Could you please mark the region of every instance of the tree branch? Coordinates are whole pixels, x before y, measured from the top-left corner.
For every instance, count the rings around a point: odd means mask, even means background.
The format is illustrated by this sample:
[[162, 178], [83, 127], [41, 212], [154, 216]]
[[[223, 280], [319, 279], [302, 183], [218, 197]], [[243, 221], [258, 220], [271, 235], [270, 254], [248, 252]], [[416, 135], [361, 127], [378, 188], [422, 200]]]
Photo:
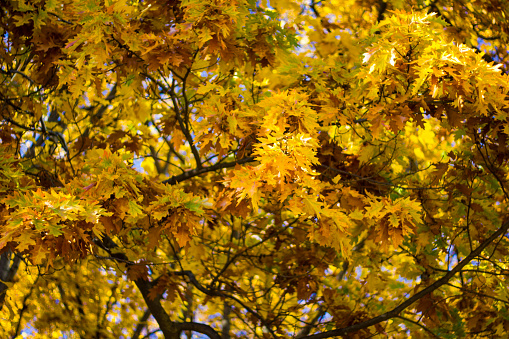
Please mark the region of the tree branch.
[[[153, 315], [166, 339], [180, 339], [180, 333], [185, 330], [195, 331], [206, 335], [212, 339], [222, 339], [213, 328], [208, 325], [190, 322], [179, 323], [172, 321], [160, 301], [160, 297], [152, 299], [149, 296], [153, 283], [142, 278], [139, 278], [134, 281], [141, 293], [151, 314]], [[112, 253], [111, 249], [118, 248], [118, 245], [109, 237], [105, 235], [102, 240], [97, 239], [96, 241], [97, 245], [107, 251], [113, 259], [126, 263], [130, 262], [127, 256], [123, 253]]]
[[221, 338], [217, 332], [211, 327], [207, 325], [199, 323], [193, 322], [184, 322], [182, 323], [177, 323], [177, 325], [180, 331], [186, 331], [184, 330], [192, 331], [207, 335], [209, 338], [214, 339], [221, 339]]
[[438, 336], [434, 334], [431, 330], [426, 327], [418, 322], [408, 318], [401, 316], [396, 316], [396, 317], [402, 320], [413, 324], [421, 328], [431, 335], [435, 338], [439, 338]]
[[349, 333], [357, 331], [377, 324], [381, 322], [386, 321], [399, 315], [399, 313], [420, 299], [429, 294], [448, 282], [451, 278], [477, 256], [497, 238], [505, 233], [509, 227], [509, 219], [490, 237], [482, 243], [451, 270], [440, 279], [435, 282], [406, 300], [390, 311], [363, 322], [359, 323], [343, 328], [303, 337], [303, 339], [318, 339], [329, 338], [337, 336], [344, 336]]
[[149, 309], [147, 309], [144, 313], [142, 317], [140, 319], [131, 337], [131, 339], [138, 339], [140, 336], [143, 329], [144, 328], [145, 328], [147, 324], [146, 323], [149, 318], [151, 314]]
[[383, 20], [385, 15], [385, 13], [387, 9], [387, 2], [383, 1], [384, 0], [379, 0], [378, 3], [378, 11], [377, 20], [375, 21], [379, 22]]
[[205, 173], [215, 171], [220, 169], [233, 167], [238, 164], [242, 164], [254, 161], [254, 157], [247, 157], [234, 161], [221, 163], [217, 163], [211, 166], [199, 168], [194, 169], [186, 172], [179, 175], [174, 176], [162, 182], [172, 185], [202, 174]]
[[24, 296], [22, 304], [22, 308], [19, 311], [19, 319], [16, 326], [12, 339], [15, 339], [20, 334], [20, 330], [23, 319], [23, 317], [25, 312], [28, 308], [28, 300], [30, 299], [33, 292], [40, 276], [41, 275], [37, 275], [36, 279], [30, 287], [28, 293]]
[[180, 331], [176, 323], [171, 320], [168, 314], [164, 309], [159, 298], [150, 299], [149, 295], [152, 284], [148, 281], [141, 278], [135, 280], [136, 285], [140, 291], [150, 311], [156, 320], [165, 338], [166, 339], [180, 339]]
[[219, 290], [215, 290], [209, 289], [205, 287], [199, 282], [191, 271], [185, 270], [187, 271], [180, 271], [172, 272], [172, 274], [179, 276], [187, 276], [192, 284], [200, 291], [207, 295], [212, 296], [217, 296], [230, 299], [236, 302], [243, 307], [246, 311], [250, 313], [260, 320], [261, 324], [275, 337], [277, 337], [273, 331], [267, 323], [264, 318], [240, 300], [234, 296], [228, 294], [223, 291]]
[[2, 309], [8, 287], [5, 283], [9, 283], [13, 281], [14, 277], [18, 270], [21, 259], [19, 255], [14, 254], [14, 258], [12, 258], [12, 264], [11, 261], [11, 255], [13, 254], [11, 250], [7, 250], [7, 251], [0, 255], [0, 310]]

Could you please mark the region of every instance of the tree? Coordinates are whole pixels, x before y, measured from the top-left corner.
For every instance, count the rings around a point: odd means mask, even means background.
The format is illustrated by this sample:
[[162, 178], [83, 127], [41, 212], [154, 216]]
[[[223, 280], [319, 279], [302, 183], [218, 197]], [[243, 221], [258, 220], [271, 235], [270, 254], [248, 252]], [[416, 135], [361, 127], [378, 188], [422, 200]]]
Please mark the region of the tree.
[[509, 253], [508, 76], [509, 6], [504, 0], [315, 1], [129, 0], [0, 1], [0, 108], [0, 280], [1, 330], [6, 338], [26, 335], [41, 338], [327, 338], [345, 336], [352, 338], [504, 338], [509, 328]]

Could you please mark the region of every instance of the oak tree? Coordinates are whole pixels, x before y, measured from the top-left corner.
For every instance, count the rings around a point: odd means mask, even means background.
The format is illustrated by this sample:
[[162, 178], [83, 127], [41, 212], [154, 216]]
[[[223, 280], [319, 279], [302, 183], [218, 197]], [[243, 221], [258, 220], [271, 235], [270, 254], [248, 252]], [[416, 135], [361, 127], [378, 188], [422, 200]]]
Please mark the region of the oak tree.
[[509, 4], [504, 0], [334, 0], [324, 1], [270, 0], [0, 0], [0, 330], [2, 338], [298, 338], [505, 338], [509, 327], [509, 215], [508, 80]]

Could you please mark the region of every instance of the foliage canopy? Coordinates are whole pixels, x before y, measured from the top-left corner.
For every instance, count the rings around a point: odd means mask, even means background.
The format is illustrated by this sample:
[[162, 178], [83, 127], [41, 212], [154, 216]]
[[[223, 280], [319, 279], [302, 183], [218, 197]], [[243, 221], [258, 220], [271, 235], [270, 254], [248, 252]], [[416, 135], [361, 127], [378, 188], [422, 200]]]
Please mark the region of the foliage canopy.
[[502, 0], [387, 0], [273, 1], [233, 0], [33, 0], [0, 0], [0, 256], [0, 331], [8, 337], [68, 338], [326, 338], [346, 335], [351, 338], [504, 338], [509, 330], [509, 215], [508, 80], [509, 2]]

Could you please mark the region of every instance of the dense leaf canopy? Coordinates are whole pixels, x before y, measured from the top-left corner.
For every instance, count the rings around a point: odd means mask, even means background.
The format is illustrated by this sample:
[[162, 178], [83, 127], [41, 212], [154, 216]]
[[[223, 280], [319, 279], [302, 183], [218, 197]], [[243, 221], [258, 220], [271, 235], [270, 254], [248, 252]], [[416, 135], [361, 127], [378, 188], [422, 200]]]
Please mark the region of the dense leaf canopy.
[[504, 0], [310, 0], [138, 0], [0, 0], [0, 333], [2, 338], [30, 337], [41, 338], [331, 338], [506, 338], [509, 327], [509, 121], [509, 3]]

